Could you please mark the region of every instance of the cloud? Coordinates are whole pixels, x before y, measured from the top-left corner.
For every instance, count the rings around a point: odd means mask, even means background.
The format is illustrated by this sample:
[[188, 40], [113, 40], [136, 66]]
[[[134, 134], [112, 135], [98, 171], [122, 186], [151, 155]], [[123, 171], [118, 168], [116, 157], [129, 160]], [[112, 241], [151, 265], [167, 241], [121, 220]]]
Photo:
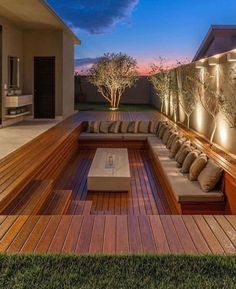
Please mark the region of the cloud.
[[85, 58], [75, 59], [75, 71], [80, 72], [82, 74], [87, 74], [89, 69], [90, 69], [93, 64], [97, 63], [100, 58], [98, 57], [96, 58]]
[[56, 10], [63, 19], [68, 22], [71, 27], [76, 29], [79, 28], [85, 30], [91, 34], [102, 34], [106, 32], [119, 22], [123, 21], [128, 18], [131, 13], [137, 4], [138, 4], [139, 0], [48, 0], [49, 4]]

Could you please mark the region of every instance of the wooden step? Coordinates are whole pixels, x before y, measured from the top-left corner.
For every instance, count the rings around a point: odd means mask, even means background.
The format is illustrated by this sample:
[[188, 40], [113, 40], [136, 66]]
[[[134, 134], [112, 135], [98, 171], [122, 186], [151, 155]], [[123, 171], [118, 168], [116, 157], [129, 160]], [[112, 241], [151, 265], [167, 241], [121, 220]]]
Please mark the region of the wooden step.
[[45, 213], [51, 215], [62, 215], [66, 214], [71, 202], [72, 196], [72, 191], [70, 190], [57, 190], [59, 191], [54, 191], [53, 194], [52, 198], [53, 198], [50, 203], [50, 204]]
[[48, 198], [52, 190], [53, 182], [55, 181], [51, 180], [45, 180], [41, 181], [37, 180], [33, 180], [27, 187], [27, 188], [22, 190], [16, 199], [13, 200], [9, 205], [2, 213], [12, 214], [33, 215], [37, 215], [40, 211], [44, 205]]
[[92, 201], [78, 201], [77, 207], [75, 213], [77, 215], [90, 215], [92, 206]]

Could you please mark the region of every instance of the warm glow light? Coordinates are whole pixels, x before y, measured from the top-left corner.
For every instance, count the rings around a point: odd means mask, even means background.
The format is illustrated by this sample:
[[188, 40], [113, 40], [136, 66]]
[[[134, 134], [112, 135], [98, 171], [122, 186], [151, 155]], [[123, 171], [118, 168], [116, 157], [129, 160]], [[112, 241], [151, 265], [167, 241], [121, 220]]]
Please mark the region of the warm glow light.
[[204, 68], [204, 60], [199, 60], [201, 61], [197, 61], [195, 65], [195, 66], [197, 69], [201, 69]]
[[208, 59], [208, 63], [210, 66], [214, 66], [218, 64], [219, 64], [219, 57], [216, 56]]
[[227, 60], [230, 62], [236, 62], [236, 50], [235, 52], [231, 52], [227, 54]]
[[220, 140], [219, 140], [222, 146], [223, 144], [223, 146], [227, 145], [228, 141], [228, 129], [227, 124], [224, 120], [222, 115], [222, 118], [220, 118], [219, 125], [218, 124], [219, 134]]
[[201, 132], [199, 133], [203, 132], [204, 124], [205, 126], [204, 121], [204, 110], [200, 103], [199, 102], [196, 108], [195, 116], [195, 120], [197, 131]]

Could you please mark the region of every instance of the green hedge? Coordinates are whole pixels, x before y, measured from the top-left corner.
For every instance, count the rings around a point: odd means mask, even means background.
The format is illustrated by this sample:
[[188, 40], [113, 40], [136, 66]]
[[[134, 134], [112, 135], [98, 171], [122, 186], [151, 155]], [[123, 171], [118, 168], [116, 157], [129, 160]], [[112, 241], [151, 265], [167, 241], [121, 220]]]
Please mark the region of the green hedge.
[[217, 288], [224, 289], [236, 288], [236, 258], [228, 256], [184, 256], [176, 255], [114, 256], [84, 256], [80, 257], [72, 256], [50, 255], [0, 255], [0, 287], [6, 289], [10, 288], [19, 289], [47, 289], [51, 288], [60, 289], [73, 289], [77, 288], [90, 289], [127, 289], [132, 288], [139, 289], [143, 288], [147, 289], [158, 288], [168, 289], [185, 288], [191, 289], [198, 288]]

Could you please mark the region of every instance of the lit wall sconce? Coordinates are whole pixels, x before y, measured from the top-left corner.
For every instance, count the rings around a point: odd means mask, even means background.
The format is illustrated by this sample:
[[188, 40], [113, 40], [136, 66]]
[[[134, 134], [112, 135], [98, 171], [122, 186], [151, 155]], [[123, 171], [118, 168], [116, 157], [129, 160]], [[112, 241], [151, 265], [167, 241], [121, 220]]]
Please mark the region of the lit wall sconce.
[[236, 52], [231, 52], [227, 54], [227, 60], [230, 62], [236, 62]]
[[214, 66], [218, 64], [219, 64], [219, 58], [211, 57], [213, 58], [209, 58], [208, 60], [208, 64], [211, 66]]
[[204, 68], [204, 62], [200, 60], [201, 61], [197, 61], [195, 65], [196, 69], [200, 69]]

